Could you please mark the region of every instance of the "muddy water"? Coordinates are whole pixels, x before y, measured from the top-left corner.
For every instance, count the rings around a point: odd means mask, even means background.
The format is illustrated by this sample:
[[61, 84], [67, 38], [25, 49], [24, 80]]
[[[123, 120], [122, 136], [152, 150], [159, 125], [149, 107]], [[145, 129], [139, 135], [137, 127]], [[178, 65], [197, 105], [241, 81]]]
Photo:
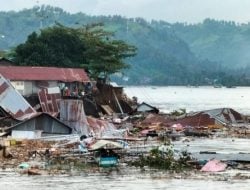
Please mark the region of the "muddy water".
[[[122, 169], [110, 171], [101, 171], [101, 173], [73, 173], [70, 177], [69, 175], [49, 176], [44, 175], [42, 176], [33, 176], [21, 175], [14, 171], [0, 171], [0, 190], [32, 190], [30, 189], [39, 190], [61, 190], [65, 189], [70, 190], [84, 190], [88, 189], [107, 190], [131, 190], [135, 189], [152, 190], [198, 190], [202, 189], [211, 190], [219, 189], [236, 190], [249, 190], [250, 178], [250, 171], [246, 170], [240, 170], [228, 169], [224, 172], [214, 173], [204, 173], [197, 171], [196, 172], [192, 171], [188, 173], [169, 174], [165, 172], [160, 173], [150, 170], [143, 172], [134, 168], [128, 168], [125, 166], [121, 166]], [[249, 153], [249, 148], [250, 140], [244, 139], [227, 139], [220, 138], [216, 139], [193, 139], [188, 142], [181, 142], [183, 141], [174, 142], [174, 148], [181, 149], [188, 147], [190, 152], [209, 151], [237, 153], [242, 152]]]
[[21, 176], [17, 174], [13, 173], [5, 172], [0, 172], [0, 189], [3, 190], [32, 190], [30, 189], [39, 190], [61, 190], [65, 189], [70, 190], [84, 190], [88, 189], [105, 190], [113, 190], [111, 189], [120, 190], [137, 190], [141, 189], [146, 190], [166, 190], [164, 189], [173, 190], [197, 190], [204, 189], [208, 190], [221, 189], [233, 190], [237, 189], [244, 190], [248, 190], [249, 188], [250, 180], [225, 180], [203, 179], [181, 179], [155, 178], [151, 176], [143, 175], [106, 175], [90, 176], [86, 175], [78, 176]]
[[[250, 150], [249, 146], [250, 142], [250, 139], [232, 138], [215, 138], [217, 137], [211, 138], [188, 138], [184, 137], [182, 140], [178, 141], [173, 141], [174, 148], [178, 150], [186, 150], [191, 153], [196, 153], [202, 151], [213, 151], [217, 153], [234, 154], [243, 153], [248, 154], [246, 153], [250, 154]], [[185, 139], [189, 139], [186, 142]]]

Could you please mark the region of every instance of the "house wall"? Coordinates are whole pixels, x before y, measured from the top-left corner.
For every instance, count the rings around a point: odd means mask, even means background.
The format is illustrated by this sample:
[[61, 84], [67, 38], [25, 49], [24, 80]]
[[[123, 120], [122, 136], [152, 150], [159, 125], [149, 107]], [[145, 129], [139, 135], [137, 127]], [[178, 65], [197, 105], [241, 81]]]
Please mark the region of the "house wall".
[[21, 95], [25, 96], [33, 94], [36, 94], [41, 88], [56, 87], [58, 86], [58, 82], [56, 81], [44, 81], [40, 82], [36, 81], [11, 81], [11, 83], [16, 90], [18, 90]]
[[24, 93], [24, 82], [22, 81], [11, 81], [12, 86], [17, 90], [18, 90], [19, 93], [23, 95]]
[[[11, 83], [14, 87], [14, 88], [18, 90], [21, 95], [25, 96], [33, 94], [37, 94], [40, 89], [45, 88], [55, 87], [59, 87], [62, 83], [58, 81], [11, 81]], [[64, 83], [64, 85], [68, 87], [71, 93], [72, 92], [76, 89], [74, 88], [77, 87], [79, 91], [84, 89], [84, 84], [82, 83], [76, 82], [72, 82], [70, 83]]]
[[22, 95], [29, 95], [33, 93], [33, 82], [31, 81], [24, 81], [24, 91]]

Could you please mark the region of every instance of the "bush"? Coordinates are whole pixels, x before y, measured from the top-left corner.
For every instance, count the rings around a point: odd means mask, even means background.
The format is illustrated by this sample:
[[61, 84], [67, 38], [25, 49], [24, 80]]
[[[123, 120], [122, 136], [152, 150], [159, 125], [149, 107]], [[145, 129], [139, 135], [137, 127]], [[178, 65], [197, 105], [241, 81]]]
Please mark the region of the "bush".
[[151, 168], [159, 169], [164, 170], [181, 171], [190, 167], [190, 166], [188, 163], [189, 160], [191, 160], [190, 154], [186, 151], [182, 151], [180, 154], [178, 159], [175, 159], [174, 154], [173, 146], [169, 145], [166, 151], [161, 151], [157, 148], [151, 150], [148, 156], [140, 156], [138, 160], [131, 163], [134, 167], [135, 166], [143, 168], [144, 166], [148, 166]]

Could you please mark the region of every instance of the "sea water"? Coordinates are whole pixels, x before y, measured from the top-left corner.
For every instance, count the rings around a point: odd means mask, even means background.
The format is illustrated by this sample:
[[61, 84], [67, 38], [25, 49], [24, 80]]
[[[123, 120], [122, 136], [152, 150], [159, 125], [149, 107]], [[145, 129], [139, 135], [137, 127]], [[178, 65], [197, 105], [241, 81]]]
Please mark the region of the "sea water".
[[219, 108], [232, 108], [241, 113], [245, 114], [250, 115], [250, 87], [244, 87], [228, 88], [224, 87], [220, 88], [215, 88], [211, 86], [197, 87], [173, 86], [166, 87], [148, 86], [128, 86], [124, 88], [126, 94], [130, 97], [136, 96], [139, 102], [145, 102], [158, 108], [163, 112], [167, 113], [171, 112], [175, 110], [184, 109], [188, 112], [193, 111], [199, 111], [212, 109]]

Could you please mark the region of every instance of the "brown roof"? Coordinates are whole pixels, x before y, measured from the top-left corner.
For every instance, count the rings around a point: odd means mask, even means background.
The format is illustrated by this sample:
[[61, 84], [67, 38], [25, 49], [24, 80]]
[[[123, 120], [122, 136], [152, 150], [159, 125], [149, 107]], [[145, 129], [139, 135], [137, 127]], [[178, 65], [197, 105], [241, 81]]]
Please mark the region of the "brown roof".
[[210, 117], [208, 114], [200, 113], [197, 114], [192, 116], [189, 116], [170, 123], [168, 124], [175, 124], [179, 123], [184, 126], [194, 126], [192, 127], [203, 126], [214, 125], [215, 123], [215, 119]]
[[6, 78], [10, 80], [23, 81], [27, 81], [25, 80], [32, 81], [44, 81], [44, 80], [48, 81], [52, 81], [73, 82], [86, 82], [90, 81], [88, 76], [84, 69], [76, 68], [66, 68], [46, 67], [38, 67], [18, 66], [0, 66], [0, 74], [1, 74]]

